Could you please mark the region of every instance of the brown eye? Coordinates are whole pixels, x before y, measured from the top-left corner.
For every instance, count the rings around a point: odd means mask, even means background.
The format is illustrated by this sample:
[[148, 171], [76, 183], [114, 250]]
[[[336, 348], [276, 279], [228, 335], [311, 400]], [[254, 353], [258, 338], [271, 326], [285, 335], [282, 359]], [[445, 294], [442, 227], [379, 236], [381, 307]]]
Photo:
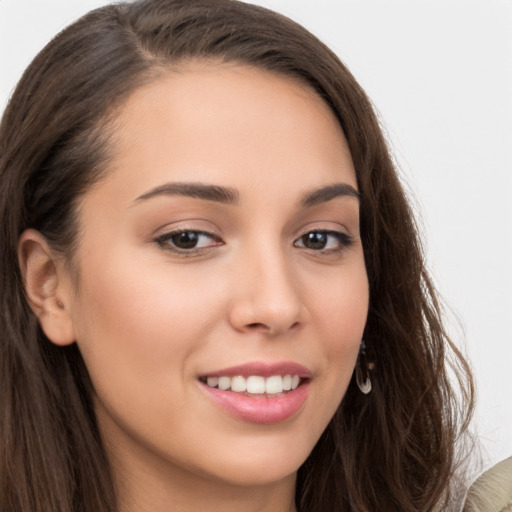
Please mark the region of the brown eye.
[[168, 250], [179, 253], [183, 253], [206, 250], [214, 246], [224, 245], [223, 244], [222, 240], [210, 233], [194, 230], [183, 230], [166, 233], [160, 236], [155, 240], [160, 246]]
[[295, 242], [295, 246], [315, 251], [340, 251], [350, 246], [353, 242], [352, 237], [344, 232], [332, 231], [317, 230], [308, 232], [303, 235]]
[[327, 244], [328, 240], [328, 235], [324, 232], [311, 232], [302, 236], [301, 239], [303, 246], [310, 249], [320, 250], [325, 248]]
[[170, 241], [177, 247], [181, 249], [191, 249], [196, 247], [198, 243], [200, 237], [199, 233], [192, 231], [186, 231], [171, 236]]

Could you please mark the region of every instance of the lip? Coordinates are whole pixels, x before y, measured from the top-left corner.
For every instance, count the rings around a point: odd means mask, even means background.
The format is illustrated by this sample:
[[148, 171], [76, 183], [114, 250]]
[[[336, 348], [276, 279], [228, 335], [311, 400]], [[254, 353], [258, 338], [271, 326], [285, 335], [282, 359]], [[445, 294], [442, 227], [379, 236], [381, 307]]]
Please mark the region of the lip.
[[312, 379], [312, 372], [306, 367], [298, 363], [287, 361], [274, 363], [258, 362], [252, 362], [209, 372], [200, 375], [200, 378], [228, 376], [228, 377], [239, 376], [247, 377], [253, 375], [268, 377], [275, 375], [297, 375], [303, 379]]
[[259, 424], [272, 424], [282, 422], [296, 415], [303, 407], [308, 397], [312, 376], [312, 372], [304, 366], [293, 362], [270, 363], [254, 362], [213, 371], [203, 375], [202, 377], [239, 376], [247, 377], [253, 375], [268, 377], [274, 375], [298, 375], [303, 381], [295, 390], [291, 390], [280, 396], [269, 397], [261, 396], [247, 396], [239, 393], [212, 388], [199, 380], [199, 384], [213, 402], [227, 413], [244, 421]]

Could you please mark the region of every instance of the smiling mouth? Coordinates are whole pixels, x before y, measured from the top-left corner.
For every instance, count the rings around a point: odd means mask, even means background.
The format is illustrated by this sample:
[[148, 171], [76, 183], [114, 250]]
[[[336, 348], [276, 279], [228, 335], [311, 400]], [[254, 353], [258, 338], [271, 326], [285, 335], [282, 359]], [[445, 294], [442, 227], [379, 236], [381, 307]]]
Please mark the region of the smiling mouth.
[[225, 391], [231, 391], [245, 396], [264, 397], [275, 397], [284, 396], [290, 391], [297, 389], [306, 379], [302, 378], [295, 374], [288, 374], [284, 375], [273, 375], [266, 377], [256, 375], [246, 376], [229, 376], [201, 377], [200, 381], [208, 387]]
[[208, 397], [214, 401], [219, 407], [230, 415], [242, 420], [256, 424], [274, 424], [293, 418], [302, 410], [308, 398], [313, 378], [311, 370], [300, 364], [293, 362], [286, 362], [268, 363], [255, 361], [214, 371], [208, 372], [198, 376], [198, 381]]

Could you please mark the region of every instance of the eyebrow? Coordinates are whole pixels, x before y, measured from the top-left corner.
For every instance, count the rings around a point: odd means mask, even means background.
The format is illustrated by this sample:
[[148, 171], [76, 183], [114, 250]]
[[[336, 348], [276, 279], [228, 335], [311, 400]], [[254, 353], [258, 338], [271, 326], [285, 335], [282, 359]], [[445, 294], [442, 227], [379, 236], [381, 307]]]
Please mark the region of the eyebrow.
[[[234, 205], [239, 204], [240, 200], [240, 195], [236, 189], [228, 187], [198, 183], [169, 183], [156, 187], [139, 196], [133, 201], [132, 205], [145, 200], [160, 196], [182, 196], [195, 198], [227, 204]], [[304, 193], [301, 197], [299, 201], [300, 206], [307, 208], [332, 200], [339, 197], [353, 197], [360, 200], [360, 193], [352, 186], [345, 183], [337, 183]]]
[[300, 202], [301, 206], [307, 208], [332, 200], [339, 197], [353, 197], [360, 201], [360, 193], [351, 185], [344, 183], [337, 183], [307, 192], [301, 197]]
[[133, 204], [158, 196], [182, 196], [195, 198], [227, 204], [239, 204], [239, 194], [234, 188], [196, 183], [169, 183], [157, 187], [143, 194], [135, 199]]

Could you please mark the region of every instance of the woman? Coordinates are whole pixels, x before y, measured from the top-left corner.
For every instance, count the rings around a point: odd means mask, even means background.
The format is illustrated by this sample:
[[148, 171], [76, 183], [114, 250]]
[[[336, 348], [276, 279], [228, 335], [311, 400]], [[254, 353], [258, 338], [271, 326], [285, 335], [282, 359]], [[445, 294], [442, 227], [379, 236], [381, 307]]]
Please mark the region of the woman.
[[425, 270], [415, 224], [368, 98], [336, 56], [303, 28], [266, 9], [228, 0], [148, 0], [100, 8], [78, 21], [49, 44], [26, 71], [5, 112], [0, 131], [2, 255], [2, 449], [0, 506], [6, 511], [300, 510], [438, 510], [456, 506], [455, 474], [460, 460], [454, 446], [467, 425], [472, 407], [472, 384], [467, 364], [445, 334], [434, 289]]

